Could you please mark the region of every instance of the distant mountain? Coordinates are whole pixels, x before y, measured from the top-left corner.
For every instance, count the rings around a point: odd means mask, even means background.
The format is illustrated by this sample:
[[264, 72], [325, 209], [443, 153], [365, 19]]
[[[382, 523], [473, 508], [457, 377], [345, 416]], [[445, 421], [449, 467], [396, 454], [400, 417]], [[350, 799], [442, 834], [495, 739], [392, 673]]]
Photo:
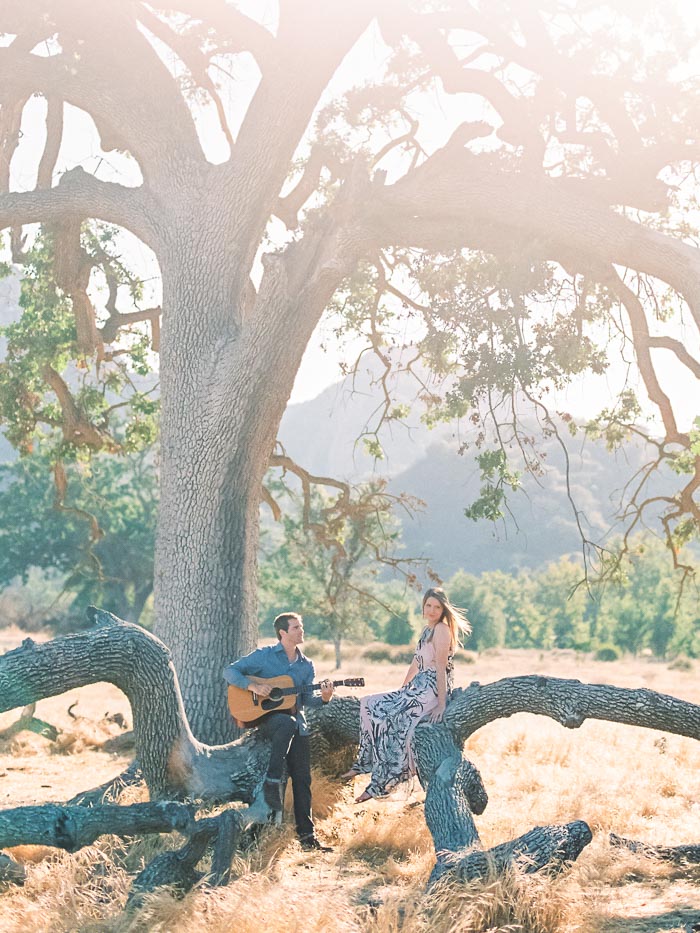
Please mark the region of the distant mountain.
[[381, 441], [385, 454], [384, 459], [377, 461], [365, 451], [361, 438], [367, 427], [375, 422], [382, 395], [376, 368], [362, 367], [356, 377], [349, 376], [324, 390], [312, 400], [289, 406], [284, 415], [278, 436], [290, 456], [312, 472], [357, 481], [374, 476], [396, 477], [422, 457], [428, 444], [453, 437], [454, 429], [446, 424], [429, 431], [419, 418], [422, 405], [416, 404], [418, 391], [415, 381], [405, 376], [392, 377], [388, 385], [395, 404], [407, 404], [412, 411], [402, 424], [388, 422], [382, 429]]
[[[536, 446], [544, 455], [545, 475], [538, 480], [524, 473], [521, 490], [508, 494], [509, 518], [494, 525], [486, 521], [474, 522], [464, 516], [464, 509], [479, 495], [480, 479], [473, 446], [460, 456], [457, 448], [470, 437], [456, 437], [452, 427], [442, 426], [432, 432], [414, 416], [410, 431], [398, 425], [381, 436], [387, 458], [376, 464], [355, 442], [377, 405], [376, 389], [371, 390], [371, 374], [365, 374], [353, 394], [349, 379], [327, 389], [313, 400], [288, 407], [279, 435], [289, 454], [311, 472], [360, 482], [377, 475], [388, 477], [391, 491], [409, 493], [426, 502], [426, 508], [412, 518], [401, 516], [405, 555], [428, 557], [434, 569], [445, 579], [460, 568], [476, 573], [497, 569], [508, 571], [538, 566], [566, 554], [580, 553], [581, 539], [572, 504], [568, 497], [564, 454], [555, 438], [542, 439]], [[597, 542], [615, 530], [612, 523], [624, 484], [648, 459], [640, 444], [613, 455], [601, 444], [564, 434], [569, 459], [571, 496], [585, 534]], [[673, 476], [670, 472], [654, 480], [650, 488], [656, 493], [673, 489]], [[404, 383], [399, 399], [410, 402], [410, 389]], [[537, 436], [539, 432], [534, 424], [528, 433]]]

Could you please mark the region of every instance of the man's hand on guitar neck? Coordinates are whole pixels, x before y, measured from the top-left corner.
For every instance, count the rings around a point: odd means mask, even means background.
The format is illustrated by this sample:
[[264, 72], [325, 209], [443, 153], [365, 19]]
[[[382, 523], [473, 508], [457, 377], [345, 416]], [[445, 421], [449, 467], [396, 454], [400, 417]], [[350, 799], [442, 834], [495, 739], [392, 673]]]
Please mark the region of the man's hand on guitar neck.
[[331, 699], [334, 692], [334, 686], [331, 680], [325, 680], [320, 683], [321, 692], [321, 696], [324, 703], [328, 703]]

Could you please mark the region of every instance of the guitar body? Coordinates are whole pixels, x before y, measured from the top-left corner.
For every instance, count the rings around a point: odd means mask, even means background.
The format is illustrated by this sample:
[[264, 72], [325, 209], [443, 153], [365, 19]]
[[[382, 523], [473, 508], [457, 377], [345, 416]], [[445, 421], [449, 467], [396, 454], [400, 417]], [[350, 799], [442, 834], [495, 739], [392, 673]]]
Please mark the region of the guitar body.
[[[247, 679], [256, 684], [269, 684], [272, 688], [269, 696], [263, 697], [255, 695], [249, 690], [228, 684], [228, 706], [233, 717], [241, 728], [258, 725], [262, 718], [272, 712], [292, 710], [296, 707], [297, 695], [300, 690], [289, 675], [281, 675], [276, 677], [268, 678], [251, 676]], [[363, 687], [365, 683], [364, 678], [347, 678], [332, 681], [333, 686]], [[301, 690], [307, 695], [321, 688], [321, 682], [304, 686]]]
[[290, 710], [295, 708], [297, 700], [296, 692], [281, 694], [281, 690], [294, 690], [294, 680], [289, 676], [282, 675], [272, 678], [249, 677], [250, 681], [256, 683], [267, 683], [273, 688], [269, 697], [256, 696], [248, 690], [231, 685], [228, 686], [228, 706], [233, 717], [243, 726], [249, 726], [254, 725], [267, 714], [272, 712]]

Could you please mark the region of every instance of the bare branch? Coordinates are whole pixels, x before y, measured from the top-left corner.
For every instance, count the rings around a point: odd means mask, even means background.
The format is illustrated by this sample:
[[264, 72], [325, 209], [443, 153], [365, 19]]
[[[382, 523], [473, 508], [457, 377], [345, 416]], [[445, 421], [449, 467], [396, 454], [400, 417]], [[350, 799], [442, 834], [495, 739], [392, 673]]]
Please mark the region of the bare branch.
[[669, 350], [676, 356], [678, 360], [690, 370], [696, 378], [700, 379], [700, 361], [696, 360], [688, 351], [686, 347], [679, 341], [673, 338], [665, 336], [649, 336], [647, 343], [650, 348], [657, 348]]
[[57, 397], [63, 415], [61, 426], [64, 438], [67, 442], [97, 450], [113, 445], [109, 438], [97, 430], [81, 413], [66, 383], [52, 366], [46, 364], [43, 368], [42, 373], [46, 381]]
[[287, 196], [278, 198], [277, 202], [273, 209], [273, 213], [284, 222], [288, 229], [295, 229], [298, 225], [298, 214], [304, 204], [316, 189], [320, 179], [322, 170], [326, 162], [326, 154], [322, 147], [318, 146], [313, 148], [307, 161], [301, 178], [297, 184]]
[[50, 96], [47, 100], [47, 109], [46, 126], [47, 136], [43, 154], [39, 165], [37, 179], [37, 188], [51, 188], [53, 175], [63, 136], [64, 116], [64, 108], [63, 101]]
[[280, 507], [273, 497], [269, 489], [263, 485], [262, 490], [262, 501], [269, 507], [276, 522], [280, 522], [282, 518], [282, 511]]
[[610, 288], [626, 309], [630, 322], [633, 343], [639, 367], [649, 398], [658, 407], [665, 428], [667, 441], [671, 443], [678, 443], [686, 447], [689, 443], [688, 435], [679, 432], [669, 397], [662, 390], [658, 380], [649, 349], [650, 336], [644, 308], [638, 296], [624, 283], [613, 269], [609, 268], [606, 272], [601, 272], [599, 278]]

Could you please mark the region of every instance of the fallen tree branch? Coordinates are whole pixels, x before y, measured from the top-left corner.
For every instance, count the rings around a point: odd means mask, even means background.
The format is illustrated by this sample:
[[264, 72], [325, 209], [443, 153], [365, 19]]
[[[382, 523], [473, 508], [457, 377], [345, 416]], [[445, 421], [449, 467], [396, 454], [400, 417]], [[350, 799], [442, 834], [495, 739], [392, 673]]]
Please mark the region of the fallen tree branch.
[[677, 863], [694, 864], [700, 863], [700, 845], [692, 844], [673, 846], [666, 846], [654, 845], [626, 838], [611, 832], [609, 836], [610, 846], [624, 848], [641, 855], [655, 859]]
[[498, 845], [487, 851], [476, 849], [439, 856], [428, 883], [433, 884], [447, 876], [464, 881], [484, 880], [491, 876], [500, 874], [510, 866], [515, 866], [525, 873], [545, 872], [558, 873], [575, 861], [592, 839], [591, 829], [584, 821], [576, 821], [563, 825], [551, 825], [543, 827], [536, 827], [514, 840]]
[[[137, 906], [145, 894], [165, 885], [172, 886], [177, 894], [183, 895], [204, 878], [214, 886], [226, 885], [230, 878], [230, 866], [240, 832], [245, 823], [240, 811], [228, 810], [218, 816], [199, 821], [185, 846], [177, 851], [164, 853], [156, 857], [134, 880], [129, 898], [129, 906]], [[210, 844], [215, 845], [211, 870], [208, 874], [196, 870], [197, 863], [201, 860]]]
[[134, 804], [130, 806], [105, 805], [100, 807], [89, 807], [49, 804], [21, 807], [0, 811], [0, 848], [31, 844], [61, 848], [71, 853], [93, 843], [101, 835], [133, 836], [142, 833], [155, 833], [176, 831], [189, 832], [193, 819], [191, 806], [171, 801], [158, 802]]

